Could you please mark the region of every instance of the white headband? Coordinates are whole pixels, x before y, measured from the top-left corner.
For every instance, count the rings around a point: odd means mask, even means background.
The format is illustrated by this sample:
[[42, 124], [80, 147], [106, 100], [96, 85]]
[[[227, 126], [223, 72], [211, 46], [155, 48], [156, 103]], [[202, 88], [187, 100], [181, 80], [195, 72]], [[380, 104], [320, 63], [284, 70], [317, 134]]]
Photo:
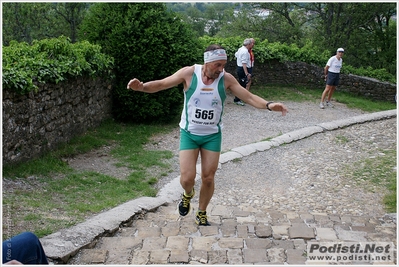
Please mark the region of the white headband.
[[225, 50], [223, 49], [215, 49], [217, 50], [208, 51], [204, 53], [204, 63], [206, 63], [215, 61], [220, 60], [227, 60], [227, 55]]

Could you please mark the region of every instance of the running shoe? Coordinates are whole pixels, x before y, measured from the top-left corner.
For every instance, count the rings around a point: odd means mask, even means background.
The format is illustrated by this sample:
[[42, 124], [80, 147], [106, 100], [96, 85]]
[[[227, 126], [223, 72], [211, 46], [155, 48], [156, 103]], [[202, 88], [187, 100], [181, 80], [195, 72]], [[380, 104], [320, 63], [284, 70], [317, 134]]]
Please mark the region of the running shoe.
[[206, 211], [200, 212], [201, 211], [197, 211], [196, 218], [196, 224], [198, 224], [200, 226], [210, 226], [210, 224], [207, 219]]
[[179, 204], [178, 205], [179, 213], [181, 216], [185, 216], [189, 213], [191, 209], [191, 205], [190, 202], [193, 197], [194, 197], [195, 193], [194, 189], [193, 188], [191, 196], [187, 196], [184, 192], [182, 195], [182, 198]]
[[330, 101], [326, 101], [326, 106], [330, 107], [334, 107], [334, 106]]

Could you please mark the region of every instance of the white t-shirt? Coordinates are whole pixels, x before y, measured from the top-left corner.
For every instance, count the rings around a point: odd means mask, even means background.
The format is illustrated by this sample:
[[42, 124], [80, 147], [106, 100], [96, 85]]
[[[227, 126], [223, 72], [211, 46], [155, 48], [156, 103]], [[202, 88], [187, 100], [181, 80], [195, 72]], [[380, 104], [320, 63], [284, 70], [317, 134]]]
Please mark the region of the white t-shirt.
[[252, 67], [249, 65], [251, 64], [249, 51], [248, 50], [245, 46], [243, 46], [238, 49], [238, 50], [235, 54], [235, 55], [237, 59], [237, 65], [238, 67], [242, 67], [244, 62], [248, 68]]
[[336, 73], [340, 73], [340, 70], [342, 66], [342, 59], [341, 57], [339, 61], [336, 56], [332, 56], [328, 61], [326, 65], [330, 67], [329, 68], [328, 71], [331, 72]]

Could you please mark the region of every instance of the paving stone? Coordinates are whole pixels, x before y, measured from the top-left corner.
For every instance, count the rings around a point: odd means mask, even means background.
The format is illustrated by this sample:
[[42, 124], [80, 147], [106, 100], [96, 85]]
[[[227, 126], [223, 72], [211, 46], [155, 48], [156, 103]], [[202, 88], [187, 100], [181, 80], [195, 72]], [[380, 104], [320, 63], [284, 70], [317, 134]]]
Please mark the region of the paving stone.
[[273, 247], [276, 247], [281, 248], [285, 250], [290, 249], [294, 249], [294, 240], [273, 240], [272, 243], [273, 243]]
[[285, 216], [285, 214], [277, 210], [273, 209], [268, 209], [267, 212], [268, 213], [270, 217], [275, 218], [284, 218]]
[[312, 214], [314, 217], [314, 219], [316, 222], [329, 221], [329, 216], [326, 214]]
[[232, 210], [230, 208], [226, 208], [226, 206], [219, 205], [215, 205], [217, 206], [214, 206], [211, 213], [215, 216], [221, 216], [223, 218], [230, 218], [232, 214]]
[[396, 227], [392, 227], [380, 226], [376, 226], [375, 228], [376, 232], [381, 233], [387, 234], [390, 235], [394, 235], [396, 232]]
[[286, 211], [288, 212], [283, 212], [284, 215], [285, 213], [285, 217], [290, 220], [297, 219], [301, 219], [298, 213], [294, 212]]
[[133, 252], [133, 256], [131, 262], [132, 265], [143, 265], [148, 264], [149, 260], [150, 251], [139, 250]]
[[124, 250], [130, 251], [131, 250], [142, 245], [143, 239], [138, 237], [102, 237], [102, 242], [99, 246], [100, 250], [101, 249], [107, 250], [111, 252], [117, 250], [121, 251]]
[[341, 216], [341, 222], [344, 223], [351, 223], [351, 216], [343, 215], [345, 216]]
[[313, 215], [312, 214], [304, 213], [302, 214], [300, 214], [300, 218], [304, 220], [305, 223], [314, 223], [315, 220]]
[[268, 239], [254, 239], [249, 238], [245, 239], [246, 248], [251, 249], [264, 249], [271, 248], [272, 246], [272, 241]]
[[286, 252], [287, 260], [285, 261], [289, 264], [294, 265], [302, 265], [306, 263], [305, 251], [298, 249], [288, 249]]
[[89, 264], [104, 264], [106, 260], [106, 258], [108, 254], [108, 250], [100, 249], [84, 249], [81, 251], [80, 260], [80, 264], [88, 265]]
[[237, 223], [240, 224], [255, 223], [256, 223], [256, 219], [255, 216], [251, 215], [250, 216], [242, 217], [236, 217]]
[[127, 228], [122, 228], [119, 234], [119, 236], [124, 237], [134, 237], [136, 235], [137, 229], [136, 227], [125, 227]]
[[264, 214], [262, 212], [259, 216], [259, 214], [256, 215], [256, 220], [258, 224], [272, 225], [273, 219], [272, 221], [272, 217], [271, 219], [268, 214]]
[[208, 255], [207, 250], [200, 250], [195, 249], [191, 250], [189, 254], [190, 254], [191, 260], [199, 262], [203, 264], [207, 264], [208, 262]]
[[146, 226], [153, 227], [162, 227], [166, 225], [167, 221], [166, 217], [167, 216], [156, 213], [154, 213], [151, 212], [146, 214], [146, 220], [152, 222]]
[[267, 251], [266, 249], [243, 249], [243, 264], [252, 263], [259, 263], [268, 262]]
[[336, 222], [340, 223], [341, 221], [340, 217], [336, 215], [331, 215], [330, 214], [329, 219], [335, 223]]
[[396, 235], [389, 235], [382, 233], [371, 233], [366, 236], [366, 237], [368, 241], [372, 241], [387, 242], [395, 242], [396, 240]]
[[289, 219], [290, 224], [295, 223], [304, 223], [304, 220], [300, 218], [291, 218], [293, 219]]
[[143, 245], [142, 249], [150, 251], [151, 250], [160, 250], [165, 248], [167, 238], [165, 237], [148, 237], [143, 240]]
[[345, 230], [347, 231], [351, 230], [350, 224], [334, 224], [333, 229], [335, 230], [339, 230], [337, 229], [341, 230]]
[[249, 234], [254, 235], [255, 233], [255, 225], [253, 224], [247, 224], [246, 227], [247, 225], [248, 232]]
[[228, 264], [231, 265], [238, 265], [243, 263], [243, 259], [242, 250], [240, 249], [229, 249], [228, 251], [227, 249], [227, 254]]
[[255, 226], [255, 232], [256, 236], [257, 236], [261, 238], [265, 238], [273, 236], [272, 235], [272, 228], [269, 226], [262, 225], [259, 225]]
[[169, 263], [188, 263], [189, 261], [189, 255], [187, 250], [171, 250], [170, 254]]
[[172, 221], [167, 221], [165, 226], [161, 227], [164, 228], [177, 228], [177, 230], [180, 226], [180, 222], [176, 220], [170, 220]]
[[284, 235], [288, 235], [288, 230], [290, 226], [291, 225], [277, 225], [275, 226], [271, 226], [273, 233], [274, 234]]
[[351, 222], [352, 226], [365, 226], [365, 225], [370, 219], [370, 217], [368, 216], [352, 216], [351, 218]]
[[236, 207], [234, 208], [232, 214], [233, 212], [234, 217], [246, 217], [250, 215], [252, 213], [249, 211], [245, 211], [238, 207]]
[[194, 221], [189, 221], [191, 222], [185, 221], [183, 222], [181, 222], [180, 231], [179, 230], [179, 235], [191, 235], [197, 232], [199, 232], [198, 226], [196, 225]]
[[153, 264], [167, 264], [170, 256], [170, 251], [168, 250], [151, 250], [150, 253], [150, 262]]
[[317, 237], [316, 239], [318, 240], [325, 241], [333, 241], [338, 239], [337, 236], [336, 232], [331, 228], [315, 228], [316, 233]]
[[217, 243], [217, 238], [213, 237], [193, 237], [192, 240], [192, 248], [196, 250], [203, 250], [208, 251], [212, 250], [212, 246]]
[[367, 241], [366, 235], [368, 234], [366, 232], [354, 231], [349, 231], [338, 229], [334, 230], [337, 232], [338, 239], [344, 241], [356, 241], [358, 242], [363, 241]]
[[207, 226], [205, 227], [199, 227], [199, 230], [202, 236], [209, 236], [218, 235], [219, 231], [219, 228], [216, 226]]
[[296, 239], [292, 241], [294, 242], [294, 248], [296, 249], [305, 251], [306, 249], [307, 244], [306, 244], [305, 240], [301, 239]]
[[242, 238], [221, 238], [218, 240], [218, 244], [220, 248], [225, 249], [240, 249], [244, 247], [244, 239]]
[[270, 261], [270, 263], [274, 264], [275, 263], [284, 263], [286, 259], [285, 254], [285, 249], [280, 247], [275, 247], [277, 248], [271, 248], [267, 250], [267, 256]]
[[246, 225], [237, 225], [237, 237], [242, 238], [247, 238], [248, 236], [248, 229]]
[[351, 228], [354, 231], [360, 231], [365, 232], [369, 234], [370, 233], [375, 233], [376, 231], [375, 227], [371, 226], [356, 226], [352, 225]]
[[221, 233], [222, 231], [222, 236], [227, 237], [234, 237], [236, 234], [236, 230], [237, 222], [234, 220], [232, 219], [222, 220], [222, 224], [220, 227]]
[[190, 240], [188, 237], [180, 236], [171, 236], [167, 238], [167, 240], [165, 248], [169, 250], [188, 250], [188, 245]]
[[226, 264], [227, 262], [227, 251], [225, 250], [215, 250], [213, 251], [208, 251], [208, 264], [212, 265], [219, 264]]
[[251, 213], [258, 213], [259, 211], [260, 210], [256, 207], [253, 207], [252, 204], [245, 203], [241, 203], [241, 205], [240, 206], [243, 211], [247, 211]]
[[180, 227], [179, 226], [175, 227], [176, 226], [168, 226], [170, 225], [163, 227], [161, 228], [161, 232], [162, 236], [167, 237], [173, 236], [177, 236], [180, 230]]
[[290, 239], [298, 238], [305, 239], [310, 239], [315, 238], [314, 229], [309, 227], [305, 224], [303, 223], [299, 223], [301, 224], [293, 224], [288, 230]]
[[160, 237], [161, 235], [161, 228], [159, 227], [138, 227], [137, 230], [137, 236], [142, 238], [153, 237]]

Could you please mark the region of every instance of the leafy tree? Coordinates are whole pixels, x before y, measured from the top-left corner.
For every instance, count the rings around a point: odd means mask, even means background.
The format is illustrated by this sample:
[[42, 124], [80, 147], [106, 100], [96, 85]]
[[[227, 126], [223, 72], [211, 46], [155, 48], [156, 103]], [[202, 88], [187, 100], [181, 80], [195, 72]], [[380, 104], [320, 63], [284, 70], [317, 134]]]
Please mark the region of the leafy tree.
[[60, 36], [68, 36], [72, 42], [77, 42], [76, 36], [79, 25], [82, 20], [89, 5], [89, 3], [32, 3], [9, 2], [11, 3], [3, 3], [2, 13], [3, 17], [3, 45], [9, 45], [12, 40], [20, 42], [26, 42], [30, 44], [34, 40], [39, 40], [51, 38], [56, 38]]
[[373, 68], [387, 68], [392, 73], [396, 72], [396, 28], [396, 23], [391, 26], [393, 16], [396, 15], [396, 3], [364, 3], [312, 3], [304, 4], [303, 8], [310, 14], [309, 19], [313, 19], [312, 27], [314, 28], [313, 40], [316, 46], [326, 48], [333, 52], [339, 47], [344, 47], [348, 53], [345, 56], [345, 62], [357, 67], [365, 66], [364, 64]]
[[135, 92], [126, 89], [127, 82], [135, 77], [143, 81], [161, 79], [171, 74], [186, 65], [191, 65], [201, 58], [203, 49], [198, 43], [191, 29], [185, 24], [181, 22], [181, 18], [175, 13], [168, 12], [164, 3], [95, 3], [90, 9], [81, 26], [80, 36], [86, 38], [90, 41], [101, 45], [106, 53], [114, 57], [115, 61], [115, 66], [116, 83], [113, 89], [113, 97], [114, 101], [113, 108], [115, 118], [122, 120], [128, 120], [138, 122], [168, 120], [181, 112], [182, 96], [181, 88], [170, 89], [154, 94], [148, 94]]
[[89, 6], [89, 4], [87, 3], [75, 2], [69, 2], [71, 3], [65, 2], [67, 3], [54, 3], [53, 6], [55, 13], [66, 21], [69, 26], [69, 33], [68, 35], [73, 43], [77, 41], [77, 37], [79, 25], [80, 25]]

